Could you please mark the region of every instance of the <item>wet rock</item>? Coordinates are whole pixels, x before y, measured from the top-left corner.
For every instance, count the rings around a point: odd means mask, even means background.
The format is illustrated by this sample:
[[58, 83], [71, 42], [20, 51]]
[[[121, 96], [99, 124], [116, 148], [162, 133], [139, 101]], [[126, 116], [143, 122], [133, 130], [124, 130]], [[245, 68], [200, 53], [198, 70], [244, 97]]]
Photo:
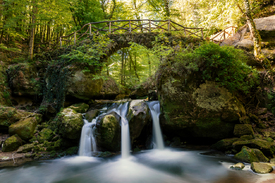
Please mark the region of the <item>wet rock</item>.
[[120, 116], [117, 113], [113, 112], [112, 113], [104, 115], [99, 117], [96, 123], [96, 128], [95, 132], [96, 136], [97, 146], [110, 151], [118, 151], [120, 150], [121, 138]]
[[80, 104], [75, 104], [68, 107], [74, 110], [78, 113], [84, 113], [88, 110], [89, 106], [88, 104], [82, 103], [78, 103]]
[[130, 134], [132, 142], [137, 138], [139, 137], [141, 133], [145, 126], [147, 126], [151, 120], [150, 110], [148, 106], [145, 101], [141, 100], [134, 100], [129, 104], [129, 108], [127, 116], [129, 123]]
[[211, 148], [213, 148], [217, 150], [224, 151], [231, 150], [233, 146], [232, 145], [234, 142], [238, 140], [238, 138], [229, 138], [227, 139], [223, 139], [212, 145]]
[[254, 136], [254, 132], [251, 125], [249, 124], [236, 124], [234, 128], [234, 135], [239, 137], [245, 135], [250, 135]]
[[79, 139], [81, 134], [81, 130], [84, 123], [82, 118], [82, 114], [81, 113], [77, 113], [76, 111], [70, 108], [66, 108], [61, 111], [59, 117], [58, 115], [59, 124], [60, 122], [59, 133], [64, 137], [70, 139]]
[[3, 145], [2, 151], [4, 152], [8, 152], [13, 151], [18, 149], [18, 147], [22, 145], [22, 139], [16, 134], [12, 136], [8, 138], [7, 138]]
[[240, 170], [241, 170], [246, 166], [242, 163], [238, 163], [230, 167], [231, 169]]
[[234, 158], [238, 159], [239, 160], [251, 163], [252, 162], [267, 162], [270, 160], [258, 149], [251, 149], [245, 146], [243, 146], [241, 151], [234, 156]]
[[30, 117], [25, 119], [21, 119], [21, 120], [15, 123], [10, 126], [9, 127], [9, 134], [12, 135], [16, 134], [21, 138], [24, 140], [27, 140], [33, 137], [37, 124], [41, 122], [42, 120], [41, 116], [37, 116], [35, 117]]
[[92, 110], [88, 111], [85, 115], [85, 117], [88, 121], [92, 121], [99, 113], [99, 110], [95, 109], [96, 110]]
[[251, 164], [251, 168], [254, 172], [258, 173], [263, 174], [269, 173], [273, 171], [273, 168], [270, 166], [264, 163], [260, 163], [252, 162]]
[[19, 147], [17, 151], [17, 153], [24, 153], [32, 151], [34, 147], [34, 144], [26, 144], [24, 145]]

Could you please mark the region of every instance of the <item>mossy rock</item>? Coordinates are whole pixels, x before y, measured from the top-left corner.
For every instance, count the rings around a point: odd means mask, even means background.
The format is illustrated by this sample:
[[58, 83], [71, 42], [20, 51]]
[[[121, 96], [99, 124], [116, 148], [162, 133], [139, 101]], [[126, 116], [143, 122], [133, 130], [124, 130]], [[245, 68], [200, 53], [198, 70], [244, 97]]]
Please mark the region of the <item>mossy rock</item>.
[[249, 124], [236, 124], [234, 128], [234, 135], [240, 137], [244, 135], [250, 135], [254, 136], [254, 132], [252, 126]]
[[275, 143], [273, 142], [269, 142], [265, 140], [259, 139], [253, 139], [251, 140], [243, 140], [235, 141], [233, 144], [233, 148], [238, 151], [244, 146], [248, 146], [247, 147], [260, 149], [262, 151], [266, 154], [271, 155], [275, 154]]
[[45, 129], [42, 129], [39, 133], [37, 137], [37, 140], [41, 143], [45, 141], [51, 141], [54, 135], [53, 131], [52, 130], [48, 128], [43, 128]]
[[22, 139], [16, 134], [12, 136], [8, 138], [7, 138], [3, 145], [2, 152], [8, 152], [13, 151], [18, 149], [18, 147], [22, 145]]
[[252, 162], [251, 165], [251, 169], [256, 173], [264, 174], [269, 173], [273, 171], [273, 168], [271, 166], [264, 163], [260, 163]]
[[60, 122], [59, 133], [64, 137], [70, 139], [80, 139], [81, 131], [82, 128], [84, 123], [82, 118], [82, 114], [78, 113], [74, 110], [70, 108], [66, 108], [61, 111], [59, 117], [58, 115], [58, 119]]
[[240, 137], [240, 140], [251, 140], [255, 138], [251, 135], [244, 135]]
[[251, 163], [254, 162], [267, 162], [270, 160], [258, 149], [250, 149], [249, 147], [243, 146], [241, 151], [234, 156], [234, 158], [235, 158], [242, 161]]
[[232, 145], [236, 140], [237, 142], [238, 138], [226, 138], [228, 139], [223, 139], [212, 145], [211, 147], [218, 150], [223, 151], [231, 150], [232, 149]]
[[24, 145], [19, 147], [17, 151], [17, 153], [24, 153], [32, 151], [34, 147], [34, 144], [26, 144]]
[[74, 146], [76, 147], [71, 147], [69, 148], [65, 151], [66, 155], [74, 155], [78, 153], [78, 148], [79, 150], [78, 146]]
[[251, 124], [250, 118], [248, 116], [244, 116], [239, 119], [240, 121], [240, 123], [245, 124]]
[[120, 122], [120, 117], [117, 113], [113, 112], [113, 113], [108, 114], [100, 117], [96, 123], [96, 138], [97, 144], [98, 146], [110, 151], [118, 151], [120, 150], [121, 138], [121, 133]]
[[74, 110], [79, 113], [84, 113], [88, 110], [89, 106], [88, 104], [84, 103], [78, 103], [80, 104], [75, 104], [68, 107]]
[[23, 140], [27, 140], [33, 137], [35, 130], [36, 127], [38, 123], [42, 120], [40, 116], [36, 116], [38, 117], [31, 117], [24, 119], [21, 120], [13, 124], [9, 127], [9, 134], [12, 135], [16, 134], [20, 136]]

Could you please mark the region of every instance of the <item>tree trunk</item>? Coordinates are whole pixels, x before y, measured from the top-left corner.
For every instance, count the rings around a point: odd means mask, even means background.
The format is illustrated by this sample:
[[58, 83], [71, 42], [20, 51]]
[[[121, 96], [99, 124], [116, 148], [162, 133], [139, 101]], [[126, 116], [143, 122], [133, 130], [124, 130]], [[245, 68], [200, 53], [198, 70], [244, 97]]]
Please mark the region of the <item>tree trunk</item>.
[[32, 21], [31, 30], [30, 38], [29, 47], [29, 57], [32, 61], [33, 57], [34, 43], [35, 30], [36, 16], [37, 10], [37, 6], [35, 4], [35, 1], [32, 1], [33, 5], [34, 3], [33, 7], [32, 14], [32, 19], [31, 23]]
[[245, 12], [246, 10], [245, 14], [247, 18], [247, 22], [250, 30], [251, 35], [253, 39], [254, 45], [254, 55], [257, 59], [261, 53], [261, 38], [259, 32], [257, 31], [255, 23], [254, 23], [251, 11], [250, 6], [249, 0], [244, 0], [245, 8]]

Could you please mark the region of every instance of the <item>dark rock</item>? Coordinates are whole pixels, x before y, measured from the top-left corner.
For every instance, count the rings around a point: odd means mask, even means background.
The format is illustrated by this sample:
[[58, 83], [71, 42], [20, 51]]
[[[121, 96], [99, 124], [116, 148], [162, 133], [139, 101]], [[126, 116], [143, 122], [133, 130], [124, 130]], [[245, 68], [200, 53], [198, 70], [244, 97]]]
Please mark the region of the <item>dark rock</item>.
[[251, 149], [245, 146], [243, 146], [241, 151], [234, 156], [234, 158], [238, 159], [239, 160], [251, 163], [254, 162], [267, 162], [270, 160], [258, 149]]
[[267, 108], [259, 108], [258, 111], [258, 115], [262, 115], [267, 113]]
[[181, 147], [181, 142], [179, 137], [174, 137], [172, 140], [171, 145], [170, 143], [170, 147]]
[[239, 119], [240, 121], [240, 123], [245, 124], [251, 124], [250, 118], [248, 116], [244, 116]]
[[251, 125], [249, 124], [236, 124], [234, 130], [234, 135], [239, 137], [245, 135], [250, 135], [254, 136], [254, 132]]
[[99, 113], [99, 110], [96, 109], [88, 111], [85, 115], [85, 117], [88, 121], [92, 121]]
[[106, 81], [105, 79], [103, 85], [100, 92], [100, 97], [104, 99], [109, 98], [107, 99], [112, 99], [116, 98], [117, 94], [118, 96], [120, 92], [120, 89], [118, 85], [114, 79], [110, 77], [107, 77]]
[[224, 151], [230, 150], [234, 147], [232, 145], [236, 140], [237, 142], [238, 138], [229, 138], [227, 139], [223, 139], [212, 145], [211, 148], [213, 148], [217, 150]]

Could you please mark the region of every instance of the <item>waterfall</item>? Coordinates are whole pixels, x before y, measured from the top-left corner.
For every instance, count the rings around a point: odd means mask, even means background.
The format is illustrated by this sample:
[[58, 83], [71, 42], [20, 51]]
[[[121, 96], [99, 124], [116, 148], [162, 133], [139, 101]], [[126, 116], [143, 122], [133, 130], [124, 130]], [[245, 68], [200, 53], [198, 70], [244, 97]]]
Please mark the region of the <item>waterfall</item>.
[[96, 144], [96, 142], [94, 134], [94, 127], [96, 123], [96, 121], [98, 117], [97, 117], [93, 119], [92, 122], [89, 123], [88, 120], [84, 119], [83, 118], [84, 123], [84, 127], [83, 125], [82, 129], [80, 142], [79, 151], [79, 156], [90, 156], [92, 155], [92, 151], [95, 152], [97, 151]]
[[151, 114], [153, 122], [153, 130], [154, 148], [160, 149], [164, 149], [164, 144], [161, 130], [159, 122], [160, 108], [160, 106], [159, 101], [152, 101], [147, 103], [150, 109]]
[[126, 118], [127, 113], [128, 109], [128, 103], [130, 102], [126, 102], [126, 103], [120, 105], [116, 111], [121, 117], [121, 150], [122, 158], [128, 158], [130, 155], [130, 139], [129, 124], [127, 119]]

